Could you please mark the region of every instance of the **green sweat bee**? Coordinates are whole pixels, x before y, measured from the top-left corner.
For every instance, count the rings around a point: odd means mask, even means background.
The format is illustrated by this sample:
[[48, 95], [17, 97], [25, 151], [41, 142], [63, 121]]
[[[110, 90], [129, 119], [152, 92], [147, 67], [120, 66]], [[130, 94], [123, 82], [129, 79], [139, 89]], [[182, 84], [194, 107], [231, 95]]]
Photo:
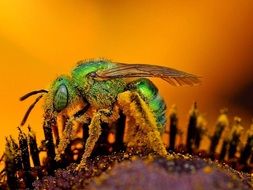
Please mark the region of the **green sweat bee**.
[[162, 66], [142, 64], [131, 64], [112, 62], [108, 60], [100, 59], [95, 60], [90, 60], [80, 61], [76, 67], [72, 71], [70, 76], [63, 75], [54, 80], [48, 90], [40, 90], [31, 92], [20, 98], [23, 100], [32, 95], [42, 93], [29, 108], [25, 115], [21, 125], [25, 123], [29, 114], [37, 102], [44, 96], [45, 99], [44, 110], [45, 115], [50, 118], [55, 118], [62, 115], [69, 119], [64, 124], [64, 130], [60, 141], [57, 147], [55, 159], [59, 160], [61, 155], [72, 138], [72, 128], [75, 123], [82, 124], [89, 123], [89, 136], [84, 147], [85, 150], [78, 168], [84, 167], [87, 159], [91, 154], [98, 139], [101, 134], [101, 122], [108, 123], [109, 126], [118, 119], [120, 109], [126, 115], [129, 127], [126, 139], [128, 146], [133, 146], [141, 142], [145, 142], [145, 146], [149, 147], [160, 155], [165, 156], [167, 152], [160, 137], [165, 127], [166, 119], [165, 113], [167, 108], [164, 100], [160, 95], [157, 88], [147, 77], [157, 77], [162, 79], [173, 85], [195, 85], [200, 81], [198, 76], [170, 68]]

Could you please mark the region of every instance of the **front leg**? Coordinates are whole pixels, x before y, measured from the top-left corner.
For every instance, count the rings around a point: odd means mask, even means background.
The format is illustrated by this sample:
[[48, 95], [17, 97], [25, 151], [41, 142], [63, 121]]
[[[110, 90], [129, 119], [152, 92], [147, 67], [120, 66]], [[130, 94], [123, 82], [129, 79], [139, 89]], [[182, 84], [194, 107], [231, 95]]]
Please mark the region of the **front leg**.
[[95, 146], [95, 145], [99, 138], [101, 134], [101, 122], [108, 122], [108, 119], [111, 114], [112, 114], [111, 110], [107, 109], [99, 109], [94, 115], [89, 126], [89, 135], [85, 145], [85, 149], [80, 163], [77, 168], [77, 170], [79, 170], [86, 167], [87, 158], [89, 158]]

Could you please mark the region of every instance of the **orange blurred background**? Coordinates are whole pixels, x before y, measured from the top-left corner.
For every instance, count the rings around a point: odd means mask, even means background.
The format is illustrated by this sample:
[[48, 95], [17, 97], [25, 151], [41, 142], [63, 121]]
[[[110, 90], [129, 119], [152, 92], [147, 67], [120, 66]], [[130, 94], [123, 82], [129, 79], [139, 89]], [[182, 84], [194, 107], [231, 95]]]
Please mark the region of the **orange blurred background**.
[[[1, 67], [0, 71], [1, 87], [1, 114], [0, 153], [4, 150], [4, 137], [10, 134], [17, 136], [17, 128], [26, 110], [33, 100], [32, 98], [24, 102], [19, 102], [19, 96], [36, 89], [46, 88], [59, 74], [68, 74], [78, 61], [82, 59], [102, 57], [126, 63], [142, 63], [164, 65], [202, 76], [202, 85], [195, 87], [171, 87], [166, 82], [154, 79], [169, 106], [174, 103], [178, 106], [180, 128], [185, 128], [187, 124], [188, 110], [196, 99], [201, 112], [205, 113], [208, 121], [208, 128], [211, 132], [221, 107], [229, 107], [230, 120], [237, 114], [242, 117], [244, 126], [248, 128], [253, 112], [253, 10], [253, 0], [238, 1], [234, 0], [213, 1], [187, 0], [178, 1], [174, 0], [166, 1], [132, 1], [100, 0], [86, 1], [82, 0], [64, 1], [0, 0], [0, 49]], [[30, 115], [28, 122], [36, 132], [40, 140], [43, 136], [42, 129], [42, 101]]]

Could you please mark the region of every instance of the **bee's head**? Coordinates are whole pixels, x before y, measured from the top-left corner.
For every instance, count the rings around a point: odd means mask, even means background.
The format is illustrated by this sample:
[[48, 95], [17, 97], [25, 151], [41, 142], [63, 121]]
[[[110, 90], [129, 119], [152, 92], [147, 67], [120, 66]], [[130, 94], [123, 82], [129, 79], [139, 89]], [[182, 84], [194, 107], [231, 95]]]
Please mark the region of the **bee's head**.
[[70, 77], [66, 76], [60, 76], [52, 83], [48, 93], [46, 96], [45, 102], [44, 109], [48, 111], [49, 109], [51, 112], [58, 113], [64, 111], [65, 109], [70, 107], [78, 102], [82, 102], [82, 98], [80, 94], [76, 88], [74, 86], [72, 81]]
[[59, 77], [55, 80], [53, 82], [49, 88], [49, 90], [42, 90], [34, 91], [30, 92], [19, 99], [22, 101], [33, 95], [40, 93], [41, 94], [42, 93], [28, 109], [20, 125], [24, 125], [30, 113], [38, 101], [45, 95], [45, 102], [44, 107], [45, 113], [50, 114], [56, 116], [57, 114], [66, 110], [69, 108], [73, 109], [74, 108], [78, 109], [78, 105], [82, 104], [80, 106], [84, 107], [86, 103], [78, 91], [74, 86], [70, 77], [64, 75]]

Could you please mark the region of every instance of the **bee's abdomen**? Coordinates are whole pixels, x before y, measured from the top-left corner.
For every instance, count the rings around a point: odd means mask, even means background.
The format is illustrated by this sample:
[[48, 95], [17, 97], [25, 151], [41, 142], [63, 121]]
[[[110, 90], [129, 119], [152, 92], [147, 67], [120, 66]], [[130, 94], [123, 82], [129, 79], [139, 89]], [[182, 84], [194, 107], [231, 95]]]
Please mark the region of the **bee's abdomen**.
[[155, 116], [159, 131], [163, 131], [166, 121], [166, 105], [163, 99], [160, 95], [156, 86], [148, 79], [144, 78], [141, 78], [128, 84], [129, 91], [130, 90], [134, 90], [138, 92], [138, 93], [141, 97], [146, 103]]

